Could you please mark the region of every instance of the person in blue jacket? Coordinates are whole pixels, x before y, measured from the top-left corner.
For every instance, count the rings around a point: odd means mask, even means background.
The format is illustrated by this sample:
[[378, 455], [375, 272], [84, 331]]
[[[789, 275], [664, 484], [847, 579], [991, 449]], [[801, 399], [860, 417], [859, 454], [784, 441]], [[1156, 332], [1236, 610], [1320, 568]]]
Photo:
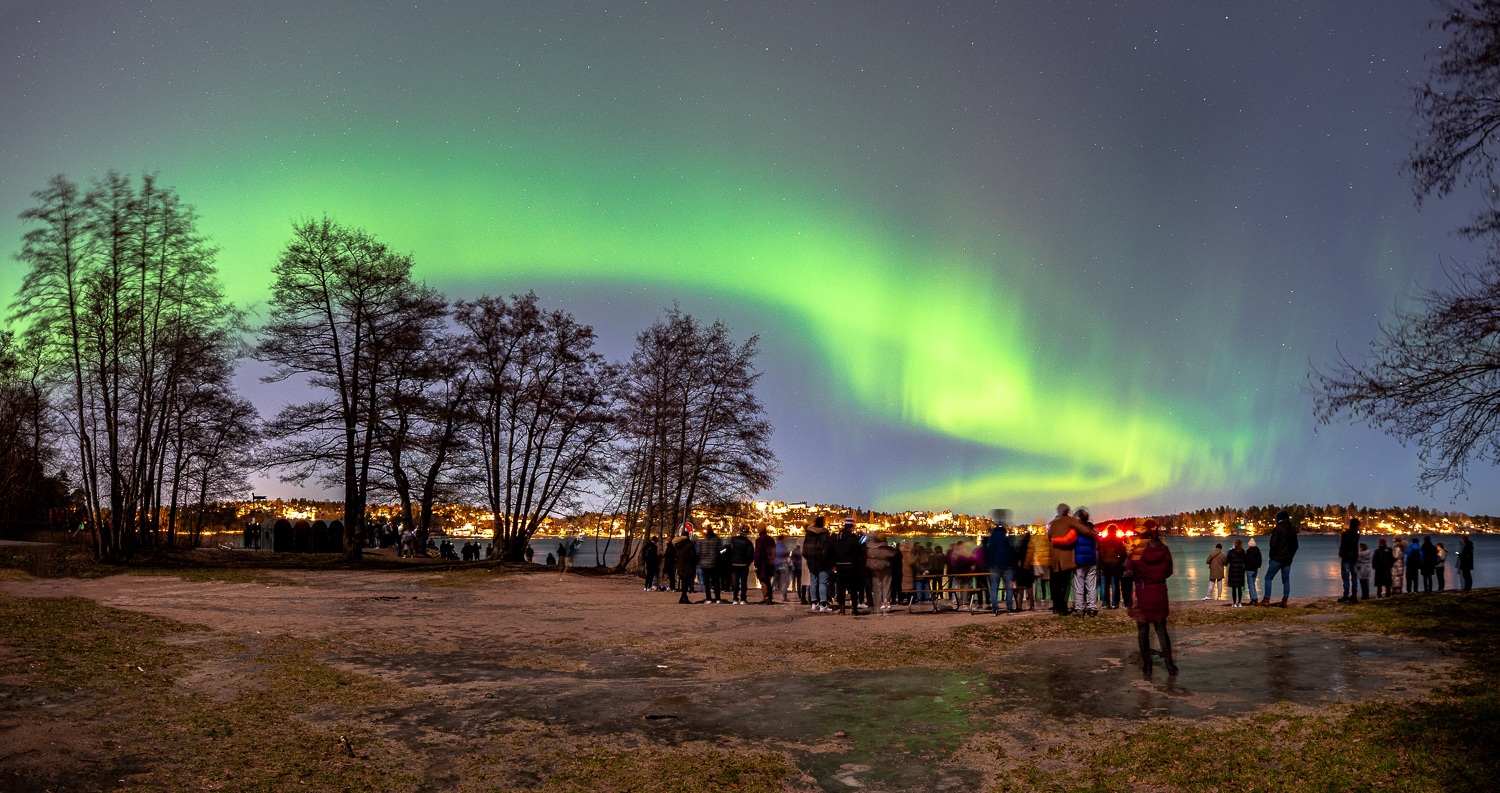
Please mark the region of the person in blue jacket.
[[1405, 591], [1409, 593], [1416, 593], [1418, 589], [1418, 583], [1423, 561], [1421, 549], [1417, 536], [1412, 535], [1405, 551], [1405, 557], [1404, 561], [1405, 567], [1406, 586]]

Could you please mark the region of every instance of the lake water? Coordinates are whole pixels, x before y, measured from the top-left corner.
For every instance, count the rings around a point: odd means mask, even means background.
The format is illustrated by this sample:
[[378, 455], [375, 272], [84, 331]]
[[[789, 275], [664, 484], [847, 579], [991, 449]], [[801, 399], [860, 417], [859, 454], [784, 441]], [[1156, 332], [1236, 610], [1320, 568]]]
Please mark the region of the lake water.
[[[1290, 579], [1293, 597], [1312, 596], [1337, 596], [1342, 594], [1337, 535], [1299, 535], [1299, 548], [1291, 568]], [[1174, 576], [1168, 580], [1169, 596], [1174, 600], [1200, 599], [1207, 593], [1209, 569], [1205, 562], [1217, 542], [1227, 550], [1232, 547], [1232, 537], [1167, 537], [1165, 541], [1174, 556]], [[1500, 535], [1475, 534], [1470, 537], [1475, 547], [1474, 587], [1500, 586]], [[585, 538], [574, 563], [581, 566], [617, 564], [621, 543], [620, 539]], [[1443, 544], [1448, 555], [1447, 588], [1458, 588], [1457, 552], [1461, 544], [1460, 536], [1432, 534], [1432, 542]], [[561, 540], [557, 538], [537, 538], [531, 542], [537, 562], [544, 561], [548, 553], [555, 553]], [[1375, 549], [1379, 536], [1387, 536], [1388, 542], [1395, 537], [1388, 535], [1362, 535], [1361, 541]], [[1255, 540], [1265, 558], [1269, 547], [1269, 536], [1260, 534]], [[946, 548], [958, 537], [931, 537], [932, 541]], [[1279, 599], [1282, 590], [1278, 580], [1274, 597]], [[1265, 575], [1266, 558], [1259, 574]], [[1257, 585], [1263, 598], [1264, 587]]]

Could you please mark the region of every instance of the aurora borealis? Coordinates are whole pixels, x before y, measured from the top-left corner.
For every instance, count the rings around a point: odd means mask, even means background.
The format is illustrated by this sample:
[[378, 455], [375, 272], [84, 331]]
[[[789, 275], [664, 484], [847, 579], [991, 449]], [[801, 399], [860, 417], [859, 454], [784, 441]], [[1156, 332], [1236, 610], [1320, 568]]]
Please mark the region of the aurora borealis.
[[[1314, 427], [1301, 383], [1309, 362], [1361, 350], [1403, 289], [1438, 276], [1441, 259], [1471, 253], [1447, 233], [1467, 212], [1456, 200], [1416, 209], [1396, 167], [1412, 136], [1406, 86], [1438, 39], [1422, 3], [1103, 3], [432, 3], [93, 4], [11, 3], [0, 15], [1, 51], [11, 54], [0, 93], [0, 237], [16, 248], [28, 194], [56, 172], [87, 180], [108, 169], [157, 171], [201, 212], [234, 299], [249, 305], [265, 298], [269, 266], [297, 217], [327, 213], [415, 254], [419, 275], [452, 297], [531, 290], [599, 328], [607, 355], [622, 357], [632, 335], [671, 302], [765, 338], [760, 366], [784, 474], [771, 496], [901, 509], [1013, 507], [1034, 518], [1059, 500], [1092, 505], [1097, 516], [1264, 502], [1452, 505], [1414, 492], [1414, 454], [1366, 428]], [[281, 403], [250, 367], [241, 382], [267, 416]], [[1485, 471], [1458, 509], [1495, 512]], [[12, 263], [0, 283], [9, 294], [20, 276]]]

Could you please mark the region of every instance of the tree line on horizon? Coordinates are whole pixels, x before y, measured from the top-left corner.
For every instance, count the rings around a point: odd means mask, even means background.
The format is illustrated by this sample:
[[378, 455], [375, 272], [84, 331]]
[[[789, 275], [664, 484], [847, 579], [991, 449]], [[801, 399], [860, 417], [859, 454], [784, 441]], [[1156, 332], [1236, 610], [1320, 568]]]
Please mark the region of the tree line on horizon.
[[[196, 212], [150, 173], [137, 182], [113, 171], [84, 188], [60, 175], [34, 194], [17, 260], [27, 268], [0, 342], [0, 503], [10, 510], [0, 520], [26, 520], [63, 506], [89, 528], [98, 558], [126, 558], [138, 548], [195, 542], [217, 504], [247, 492], [250, 472], [279, 469], [285, 482], [315, 479], [344, 493], [344, 557], [360, 559], [366, 505], [379, 498], [400, 504], [402, 519], [418, 530], [431, 526], [435, 504], [467, 499], [492, 509], [498, 558], [518, 561], [545, 517], [575, 513], [590, 499], [629, 516], [626, 561], [632, 537], [668, 533], [701, 506], [742, 501], [775, 481], [772, 428], [755, 393], [757, 336], [738, 343], [723, 322], [704, 323], [674, 306], [637, 336], [629, 359], [611, 363], [595, 350], [595, 331], [565, 311], [544, 308], [534, 293], [452, 301], [413, 277], [413, 256], [393, 251], [371, 233], [324, 218], [298, 221], [273, 267], [266, 321], [260, 325], [226, 299], [214, 265], [218, 251], [198, 232]], [[265, 381], [310, 393], [266, 420], [234, 390], [231, 375], [245, 357], [270, 365]]]

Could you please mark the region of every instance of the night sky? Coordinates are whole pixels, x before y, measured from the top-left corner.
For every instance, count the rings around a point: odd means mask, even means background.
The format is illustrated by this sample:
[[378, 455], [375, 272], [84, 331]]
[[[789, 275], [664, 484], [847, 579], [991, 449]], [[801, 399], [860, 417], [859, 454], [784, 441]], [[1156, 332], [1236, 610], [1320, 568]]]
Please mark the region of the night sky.
[[[1097, 517], [1256, 503], [1361, 503], [1500, 513], [1493, 471], [1480, 470], [1467, 499], [1415, 492], [1416, 453], [1365, 427], [1315, 427], [1304, 385], [1309, 363], [1363, 350], [1403, 292], [1442, 280], [1442, 262], [1476, 253], [1450, 233], [1473, 208], [1463, 197], [1416, 207], [1397, 166], [1417, 133], [1409, 91], [1441, 37], [1424, 2], [835, 3], [89, 2], [0, 3], [0, 241], [17, 251], [28, 194], [58, 172], [86, 182], [109, 169], [158, 172], [200, 211], [233, 299], [251, 306], [267, 298], [271, 265], [297, 219], [326, 213], [416, 255], [418, 275], [453, 298], [531, 290], [597, 328], [606, 355], [624, 358], [634, 335], [671, 304], [761, 338], [762, 395], [774, 424], [782, 474], [770, 497], [894, 509], [1015, 507], [1029, 521], [1060, 500], [1091, 506]], [[238, 379], [265, 415], [302, 394], [260, 384], [252, 362]], [[0, 290], [13, 295], [20, 267], [11, 261], [0, 272]], [[297, 494], [269, 476], [262, 491]]]

